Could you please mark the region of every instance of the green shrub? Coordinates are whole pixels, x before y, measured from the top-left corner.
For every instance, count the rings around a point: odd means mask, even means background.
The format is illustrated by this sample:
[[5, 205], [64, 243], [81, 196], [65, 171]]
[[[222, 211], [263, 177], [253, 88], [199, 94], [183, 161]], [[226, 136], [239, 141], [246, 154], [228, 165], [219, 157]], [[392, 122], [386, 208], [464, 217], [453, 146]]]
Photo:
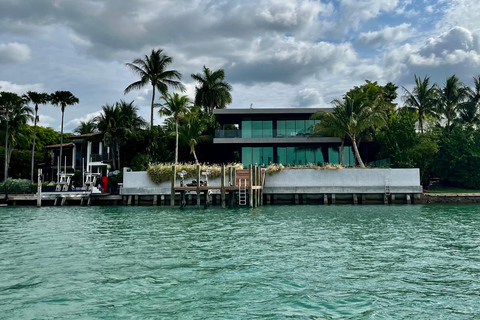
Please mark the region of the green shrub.
[[[159, 184], [166, 181], [171, 181], [172, 169], [172, 164], [158, 164], [156, 165], [149, 165], [147, 172], [148, 176], [154, 183]], [[177, 173], [182, 171], [186, 171], [185, 179], [194, 178], [196, 175], [196, 164], [178, 164], [176, 170]], [[220, 177], [221, 173], [221, 165], [214, 165], [200, 164], [200, 171], [203, 172], [209, 170], [210, 172], [209, 179]], [[238, 170], [243, 169], [243, 165], [241, 163], [227, 164], [226, 167], [233, 167]]]
[[31, 183], [31, 181], [26, 179], [16, 179], [8, 178], [3, 185], [2, 192], [5, 192], [5, 187], [7, 187], [9, 193], [13, 194], [17, 194], [34, 193], [36, 189], [34, 187]]

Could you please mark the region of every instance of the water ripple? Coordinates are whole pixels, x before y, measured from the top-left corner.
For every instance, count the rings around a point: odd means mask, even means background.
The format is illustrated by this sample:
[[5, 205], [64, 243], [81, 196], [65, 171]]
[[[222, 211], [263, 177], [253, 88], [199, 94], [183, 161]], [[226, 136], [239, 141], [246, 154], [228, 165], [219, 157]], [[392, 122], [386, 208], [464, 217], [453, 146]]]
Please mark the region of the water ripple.
[[228, 319], [474, 319], [480, 318], [480, 205], [427, 206], [271, 206], [249, 210], [244, 208], [199, 210], [193, 209], [175, 210], [159, 207], [107, 207], [31, 208], [9, 207], [0, 209], [0, 319], [68, 318], [83, 319], [99, 318]]

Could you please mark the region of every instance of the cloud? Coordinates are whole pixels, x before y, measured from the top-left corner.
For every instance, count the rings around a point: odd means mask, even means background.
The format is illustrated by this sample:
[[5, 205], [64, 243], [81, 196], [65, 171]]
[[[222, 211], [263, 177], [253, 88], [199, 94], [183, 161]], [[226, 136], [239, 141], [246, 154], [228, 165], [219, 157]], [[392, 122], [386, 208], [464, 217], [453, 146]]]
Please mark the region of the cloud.
[[361, 23], [376, 17], [382, 13], [393, 11], [397, 6], [399, 2], [398, 0], [340, 0], [340, 10], [344, 13], [340, 21], [340, 29], [345, 32], [351, 29], [357, 30]]
[[298, 92], [293, 101], [293, 107], [305, 108], [309, 107], [313, 107], [318, 108], [327, 107], [327, 105], [323, 99], [323, 98], [319, 91], [315, 88], [306, 88]]
[[25, 62], [31, 59], [31, 53], [30, 49], [28, 45], [15, 42], [11, 43], [0, 43], [0, 64], [14, 63]]
[[50, 116], [44, 115], [39, 112], [39, 122], [37, 123], [39, 126], [46, 127], [52, 127], [54, 122], [55, 123], [56, 123], [56, 119]]
[[21, 95], [22, 95], [28, 91], [35, 91], [40, 92], [44, 91], [44, 85], [42, 84], [26, 84], [24, 85], [12, 83], [8, 81], [0, 81], [0, 91], [11, 92]]
[[101, 111], [97, 111], [93, 113], [91, 113], [81, 117], [75, 118], [67, 122], [64, 126], [65, 129], [63, 130], [66, 132], [72, 132], [75, 128], [79, 126], [81, 122], [86, 122], [92, 120], [101, 114]]
[[409, 23], [404, 23], [394, 27], [386, 27], [379, 31], [361, 33], [359, 37], [359, 43], [363, 45], [370, 46], [377, 46], [402, 42], [410, 38], [411, 34], [410, 25]]

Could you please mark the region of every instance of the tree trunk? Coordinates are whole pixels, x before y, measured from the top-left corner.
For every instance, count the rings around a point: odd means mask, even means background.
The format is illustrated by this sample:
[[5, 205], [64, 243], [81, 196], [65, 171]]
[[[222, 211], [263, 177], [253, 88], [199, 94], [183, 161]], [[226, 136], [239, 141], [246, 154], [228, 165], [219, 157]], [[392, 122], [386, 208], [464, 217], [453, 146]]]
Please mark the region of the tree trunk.
[[155, 91], [155, 86], [153, 85], [152, 99], [151, 104], [151, 128], [153, 128], [154, 118], [154, 107]]
[[[62, 111], [61, 128], [61, 133], [60, 150], [59, 164], [60, 172], [62, 167], [62, 165], [61, 167], [62, 161], [63, 143], [63, 134], [64, 116], [64, 110], [65, 108], [62, 104]], [[59, 181], [59, 172], [57, 172], [57, 184]]]
[[423, 128], [423, 113], [419, 113], [419, 121], [420, 131], [422, 135], [424, 133]]
[[365, 166], [363, 162], [359, 153], [358, 148], [356, 142], [355, 136], [350, 136], [350, 137], [352, 141], [353, 146], [355, 154], [355, 158], [356, 157], [359, 164], [361, 168], [365, 168]]
[[34, 128], [33, 143], [32, 151], [31, 170], [31, 182], [33, 185], [34, 181], [34, 157], [36, 138], [36, 133], [37, 117], [38, 105], [36, 105], [35, 108]]
[[194, 154], [195, 163], [198, 165], [199, 164], [196, 154], [194, 146], [192, 149], [193, 156]]
[[121, 167], [120, 152], [120, 146], [118, 142], [117, 141], [118, 157], [117, 155], [118, 165], [118, 169], [119, 171]]
[[175, 119], [176, 123], [176, 139], [175, 156], [175, 165], [179, 164], [178, 163], [178, 149], [179, 135], [178, 130], [179, 122], [178, 118]]
[[8, 115], [8, 111], [7, 109], [6, 120], [6, 125], [5, 144], [5, 161], [4, 176], [4, 180], [5, 182], [8, 177], [8, 136], [9, 122]]
[[112, 146], [112, 165], [114, 170], [116, 170], [116, 164], [115, 149], [115, 142], [113, 142], [111, 146]]
[[344, 144], [345, 138], [343, 137], [341, 137], [341, 144], [340, 159], [340, 163], [338, 163], [342, 166], [343, 166], [344, 150]]

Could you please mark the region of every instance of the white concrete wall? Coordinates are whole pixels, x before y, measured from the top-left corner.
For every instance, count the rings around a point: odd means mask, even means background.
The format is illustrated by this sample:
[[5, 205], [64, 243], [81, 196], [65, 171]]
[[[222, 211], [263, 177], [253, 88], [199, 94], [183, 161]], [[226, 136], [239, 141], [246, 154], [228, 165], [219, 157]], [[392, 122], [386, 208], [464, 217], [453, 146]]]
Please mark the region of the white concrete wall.
[[422, 189], [420, 182], [420, 175], [418, 167], [411, 169], [348, 169], [326, 170], [304, 169], [285, 169], [278, 173], [266, 176], [265, 183], [265, 193], [362, 193], [381, 193], [385, 192], [385, 186], [389, 185], [391, 192], [408, 193], [421, 193]]
[[[348, 169], [326, 170], [304, 169], [285, 169], [278, 173], [272, 175], [266, 174], [264, 193], [268, 194], [271, 193], [385, 193], [385, 186], [389, 185], [391, 193], [422, 193], [422, 187], [420, 184], [420, 176], [419, 169], [416, 168], [412, 169]], [[122, 194], [126, 195], [131, 194], [170, 194], [171, 190], [171, 182], [164, 182], [157, 185], [152, 182], [145, 171], [136, 172], [124, 170]], [[219, 178], [209, 180], [209, 185], [214, 186], [220, 186], [221, 182]], [[177, 178], [176, 186], [180, 186], [180, 179]], [[190, 178], [185, 181], [188, 183], [194, 179]]]

